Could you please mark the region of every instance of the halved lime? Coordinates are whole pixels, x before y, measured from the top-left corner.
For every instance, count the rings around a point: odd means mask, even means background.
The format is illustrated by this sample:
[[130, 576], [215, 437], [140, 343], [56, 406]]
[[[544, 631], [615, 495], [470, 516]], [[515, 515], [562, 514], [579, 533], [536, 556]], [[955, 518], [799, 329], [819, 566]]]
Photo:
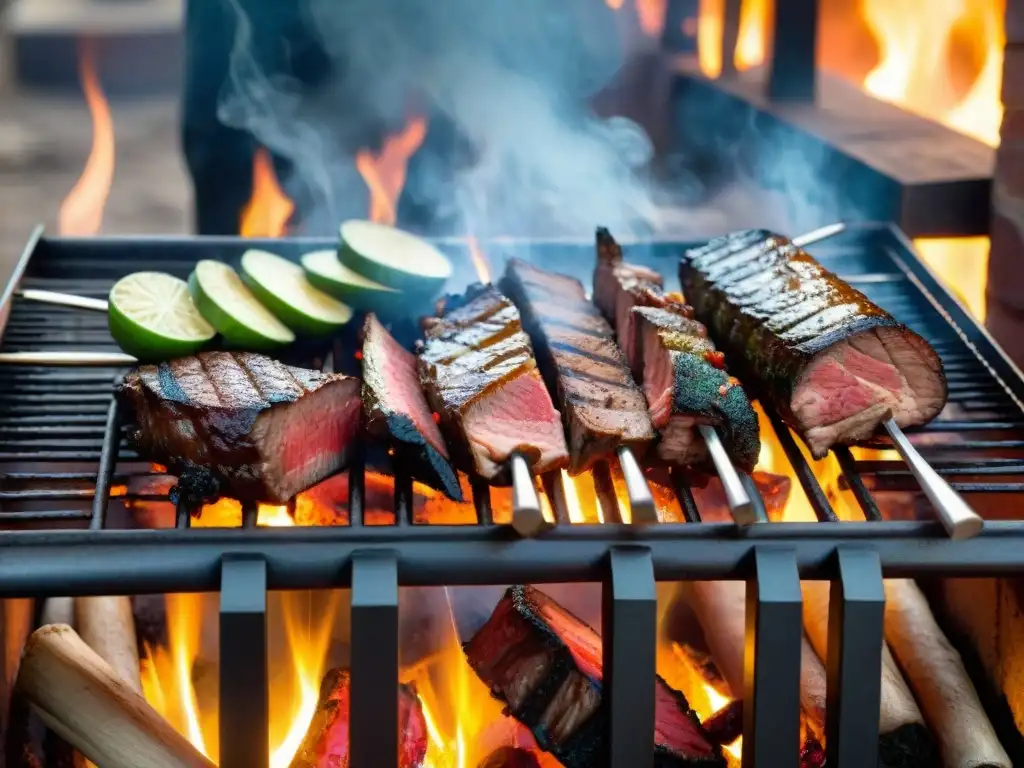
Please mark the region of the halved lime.
[[366, 277], [354, 271], [340, 262], [337, 251], [332, 249], [307, 253], [301, 257], [301, 262], [309, 281], [316, 287], [357, 309], [378, 312], [392, 312], [401, 307], [404, 297], [403, 293]]
[[228, 346], [246, 349], [266, 349], [291, 343], [295, 340], [295, 335], [266, 308], [259, 301], [246, 286], [234, 269], [224, 263], [212, 260], [200, 260], [189, 278], [189, 289], [200, 312], [221, 335]]
[[369, 278], [390, 287], [415, 293], [433, 295], [452, 274], [452, 265], [446, 256], [430, 243], [410, 233], [386, 225], [363, 220], [348, 220], [340, 225], [339, 258], [344, 265]]
[[352, 309], [348, 306], [313, 286], [300, 266], [270, 252], [254, 249], [250, 249], [243, 254], [241, 261], [242, 274], [246, 283], [263, 304], [288, 326], [296, 332], [312, 335], [328, 335], [347, 323], [352, 318]]
[[168, 274], [156, 272], [139, 272], [127, 276], [118, 281], [110, 291], [108, 305], [108, 324], [112, 337], [125, 352], [145, 361], [159, 361], [194, 354], [212, 340], [217, 331], [202, 316], [193, 302], [185, 281]]

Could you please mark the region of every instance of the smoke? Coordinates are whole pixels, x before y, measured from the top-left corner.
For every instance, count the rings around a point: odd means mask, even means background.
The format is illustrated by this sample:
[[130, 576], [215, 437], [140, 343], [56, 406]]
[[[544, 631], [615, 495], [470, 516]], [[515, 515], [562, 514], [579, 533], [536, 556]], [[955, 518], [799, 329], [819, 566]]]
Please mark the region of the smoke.
[[[228, 82], [218, 115], [225, 124], [248, 130], [258, 141], [292, 164], [292, 176], [281, 180], [291, 195], [308, 194], [311, 214], [303, 226], [309, 234], [333, 234], [340, 218], [366, 215], [367, 189], [354, 167], [355, 152], [400, 129], [412, 115], [422, 114], [431, 121], [427, 140], [415, 156], [404, 196], [409, 204], [455, 229], [480, 235], [568, 235], [588, 237], [598, 222], [625, 236], [642, 235], [657, 227], [658, 211], [645, 171], [652, 154], [651, 142], [638, 125], [624, 118], [599, 119], [588, 106], [588, 99], [613, 78], [622, 61], [621, 43], [613, 12], [597, 0], [310, 0], [301, 17], [252, 20], [240, 0], [227, 0], [239, 17]], [[294, 76], [294, 64], [314, 44], [325, 58], [324, 77]], [[256, 3], [294, 7], [295, 3]]]

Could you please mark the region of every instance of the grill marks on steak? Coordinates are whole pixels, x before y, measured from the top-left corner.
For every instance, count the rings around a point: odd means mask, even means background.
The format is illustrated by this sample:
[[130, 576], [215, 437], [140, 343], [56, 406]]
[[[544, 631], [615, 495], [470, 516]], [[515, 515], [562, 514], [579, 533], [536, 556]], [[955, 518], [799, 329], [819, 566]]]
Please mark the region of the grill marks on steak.
[[[350, 672], [342, 669], [330, 669], [323, 678], [316, 709], [305, 736], [289, 768], [346, 768], [350, 765], [349, 726], [351, 705]], [[427, 748], [427, 728], [421, 702], [413, 686], [399, 685], [399, 768], [420, 768], [425, 760]]]
[[413, 477], [443, 491], [453, 500], [462, 501], [462, 494], [458, 476], [452, 467], [444, 440], [420, 386], [415, 357], [399, 344], [371, 312], [366, 318], [363, 330], [362, 363], [363, 381], [362, 393], [367, 427], [371, 435], [390, 443], [396, 452], [396, 459], [411, 464]]
[[925, 424], [937, 415], [945, 403], [948, 393], [940, 359], [928, 343], [786, 239], [763, 230], [737, 231], [686, 254], [679, 276], [696, 311], [725, 350], [742, 363], [745, 375], [752, 380], [792, 427], [799, 432], [816, 458], [822, 458], [832, 445], [859, 442], [872, 436], [890, 412], [902, 427]]
[[424, 321], [426, 339], [420, 347], [418, 371], [430, 406], [439, 414], [450, 444], [459, 446], [461, 462], [487, 480], [506, 479], [505, 465], [513, 453], [523, 453], [538, 474], [568, 465], [568, 455], [560, 420], [539, 374], [528, 337], [522, 332], [518, 310], [508, 299], [491, 286], [472, 288], [465, 298], [454, 298], [444, 305], [454, 307], [449, 314]]
[[587, 470], [596, 462], [608, 458], [621, 444], [642, 452], [654, 435], [642, 394], [632, 379], [625, 359], [613, 340], [613, 332], [596, 307], [586, 299], [583, 287], [576, 279], [542, 270], [514, 258], [509, 263], [501, 284], [522, 312], [524, 325], [538, 351], [538, 357], [548, 385], [557, 396], [568, 429], [571, 460], [570, 471], [575, 474]]
[[[530, 586], [511, 586], [481, 629], [463, 647], [470, 665], [496, 698], [507, 704], [512, 715], [532, 731], [540, 747], [556, 756], [567, 768], [586, 768], [600, 764], [607, 751], [607, 710], [602, 694], [602, 646], [599, 634], [544, 593]], [[683, 695], [672, 689], [658, 676], [655, 685], [655, 766], [662, 768], [725, 767], [719, 748], [711, 742]]]
[[215, 481], [214, 493], [244, 501], [283, 502], [345, 467], [348, 447], [358, 434], [362, 407], [357, 378], [292, 367], [262, 355], [240, 352], [214, 351], [155, 365], [143, 365], [128, 373], [115, 390], [120, 402], [130, 409], [137, 427], [128, 434], [133, 447], [148, 460], [166, 465], [177, 475], [195, 473], [199, 468]]
[[646, 268], [624, 262], [621, 248], [607, 229], [599, 228], [596, 235], [597, 261], [594, 274], [595, 298], [604, 313], [615, 322], [620, 347], [625, 351], [637, 381], [641, 381], [653, 425], [660, 435], [655, 451], [658, 458], [670, 464], [689, 465], [706, 463], [709, 458], [706, 445], [698, 430], [699, 425], [708, 424], [719, 427], [727, 449], [738, 467], [750, 473], [757, 460], [760, 448], [758, 419], [743, 388], [719, 366], [708, 361], [716, 352], [704, 325], [693, 319], [694, 311], [676, 294], [664, 294], [660, 276]]

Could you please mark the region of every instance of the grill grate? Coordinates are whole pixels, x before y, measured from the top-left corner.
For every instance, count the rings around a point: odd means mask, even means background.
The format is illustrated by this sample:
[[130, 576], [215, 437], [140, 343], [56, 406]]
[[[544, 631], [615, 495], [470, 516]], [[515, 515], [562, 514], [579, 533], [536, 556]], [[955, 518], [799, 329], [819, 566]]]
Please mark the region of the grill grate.
[[[375, 525], [365, 518], [369, 456], [358, 456], [349, 471], [349, 526], [185, 530], [190, 510], [179, 509], [175, 529], [120, 531], [124, 502], [166, 500], [166, 495], [128, 495], [133, 483], [156, 475], [127, 448], [110, 392], [118, 370], [0, 366], [0, 524], [8, 528], [92, 528], [88, 531], [9, 530], [0, 539], [0, 597], [219, 591], [221, 626], [221, 765], [227, 768], [266, 764], [263, 754], [253, 762], [253, 745], [267, 745], [267, 714], [250, 706], [266, 688], [266, 590], [352, 587], [352, 698], [351, 763], [358, 768], [395, 764], [397, 735], [372, 726], [394, 721], [397, 696], [398, 591], [400, 586], [600, 581], [604, 584], [603, 649], [611, 765], [652, 765], [656, 621], [655, 580], [747, 579], [747, 632], [754, 663], [745, 665], [744, 764], [794, 765], [799, 742], [800, 578], [833, 581], [829, 636], [839, 639], [840, 653], [829, 654], [828, 764], [844, 768], [877, 764], [878, 710], [862, 704], [878, 696], [884, 596], [881, 576], [997, 575], [1024, 571], [1024, 522], [990, 520], [977, 538], [953, 543], [936, 521], [880, 521], [879, 494], [918, 490], [900, 459], [856, 459], [849, 450], [836, 452], [846, 483], [873, 525], [835, 524], [836, 512], [791, 434], [769, 413], [781, 445], [820, 522], [738, 528], [731, 524], [700, 523], [700, 508], [682, 476], [672, 476], [684, 522], [642, 526], [623, 525], [609, 507], [605, 525], [560, 524], [536, 539], [522, 540], [495, 522], [492, 494], [480, 481], [472, 482], [477, 525], [421, 525], [413, 519], [412, 482], [400, 471], [394, 482], [395, 525]], [[947, 366], [951, 403], [939, 420], [921, 430], [921, 452], [975, 502], [1024, 490], [1024, 378], [914, 256], [902, 236], [885, 226], [864, 225], [812, 250], [816, 256], [934, 344]], [[117, 277], [139, 269], [161, 269], [184, 277], [198, 258], [238, 259], [246, 247], [265, 247], [291, 257], [332, 244], [324, 240], [244, 241], [233, 238], [36, 239], [31, 242], [0, 300], [0, 319], [11, 308], [0, 351], [115, 350], [99, 314], [37, 306], [12, 295], [15, 285], [101, 298]], [[495, 273], [512, 254], [558, 266], [587, 282], [594, 258], [591, 244], [507, 241], [487, 248]], [[660, 268], [673, 280], [680, 243], [629, 248], [629, 258]], [[464, 279], [474, 273], [463, 245], [443, 242]], [[352, 339], [341, 339], [323, 359], [344, 366]], [[255, 509], [244, 514], [243, 528], [256, 524]], [[598, 472], [596, 484], [608, 488], [608, 472]]]

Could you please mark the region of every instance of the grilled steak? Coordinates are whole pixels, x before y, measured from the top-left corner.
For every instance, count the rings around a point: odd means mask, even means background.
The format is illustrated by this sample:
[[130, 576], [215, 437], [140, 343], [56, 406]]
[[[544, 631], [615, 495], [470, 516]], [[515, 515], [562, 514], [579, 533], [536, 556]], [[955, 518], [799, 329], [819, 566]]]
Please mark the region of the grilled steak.
[[937, 415], [946, 401], [947, 387], [940, 359], [928, 343], [783, 237], [761, 230], [736, 232], [687, 253], [680, 268], [681, 282], [700, 319], [707, 324], [718, 345], [738, 362], [748, 383], [752, 382], [803, 438], [816, 458], [822, 458], [832, 445], [856, 442], [870, 438], [890, 412], [901, 427], [925, 424]]
[[536, 347], [546, 381], [562, 409], [568, 431], [571, 460], [570, 472], [577, 473], [587, 470], [596, 462], [608, 457], [620, 446], [628, 446], [641, 453], [655, 436], [643, 397], [632, 378], [625, 359], [613, 340], [613, 332], [596, 307], [587, 300], [583, 287], [578, 280], [542, 270], [514, 258], [509, 263], [501, 285], [522, 312], [524, 325]]
[[[544, 593], [530, 586], [510, 587], [488, 620], [464, 646], [470, 666], [498, 699], [507, 704], [510, 714], [532, 731], [540, 748], [550, 752], [568, 768], [587, 768], [600, 764], [608, 749], [607, 709], [602, 696], [602, 648], [599, 634]], [[720, 750], [709, 739], [683, 695], [672, 689], [658, 676], [655, 685], [655, 735], [656, 749], [654, 767], [668, 768], [725, 767]]]
[[128, 437], [134, 448], [148, 460], [168, 466], [177, 476], [203, 472], [213, 481], [208, 496], [228, 496], [243, 501], [262, 501], [282, 503], [344, 467], [348, 447], [359, 431], [361, 407], [359, 379], [292, 367], [258, 354], [216, 351], [133, 369], [117, 387], [117, 397], [133, 414], [137, 426]]
[[742, 386], [724, 370], [721, 356], [708, 339], [689, 332], [693, 322], [666, 309], [639, 307], [632, 310], [642, 338], [639, 346], [645, 373], [643, 386], [653, 423], [660, 436], [656, 451], [659, 458], [672, 464], [695, 464], [707, 460], [707, 448], [697, 429], [699, 424], [711, 424], [718, 428], [727, 450], [738, 468], [751, 473], [758, 459], [760, 448], [758, 419]]
[[451, 465], [447, 448], [420, 386], [415, 356], [402, 347], [371, 312], [364, 322], [362, 354], [363, 398], [367, 428], [370, 434], [390, 443], [396, 452], [396, 459], [411, 466], [414, 478], [443, 491], [451, 498], [461, 502], [462, 494], [458, 477]]
[[528, 337], [521, 331], [518, 311], [508, 299], [491, 286], [473, 288], [465, 298], [450, 300], [442, 309], [451, 308], [445, 316], [424, 320], [425, 339], [419, 350], [419, 375], [430, 406], [440, 415], [442, 426], [462, 465], [487, 479], [504, 482], [508, 476], [505, 465], [513, 453], [523, 453], [537, 474], [568, 465], [568, 454], [559, 416], [539, 374]]
[[651, 270], [624, 262], [621, 248], [606, 229], [599, 228], [596, 235], [597, 259], [594, 276], [595, 297], [606, 316], [614, 322], [620, 346], [626, 354], [637, 381], [642, 383], [653, 426], [659, 433], [655, 454], [665, 462], [678, 465], [702, 464], [708, 460], [707, 448], [697, 427], [703, 423], [720, 427], [727, 450], [740, 468], [750, 473], [757, 460], [760, 448], [758, 420], [745, 393], [736, 379], [725, 373], [722, 357], [707, 338], [707, 328], [693, 318], [694, 310], [677, 294], [663, 293], [661, 277]]
[[[339, 768], [350, 765], [349, 748], [349, 717], [351, 704], [350, 675], [347, 670], [330, 669], [323, 678], [316, 709], [305, 736], [289, 768]], [[421, 702], [413, 686], [399, 685], [399, 768], [420, 768], [425, 760], [428, 742], [428, 734]]]

